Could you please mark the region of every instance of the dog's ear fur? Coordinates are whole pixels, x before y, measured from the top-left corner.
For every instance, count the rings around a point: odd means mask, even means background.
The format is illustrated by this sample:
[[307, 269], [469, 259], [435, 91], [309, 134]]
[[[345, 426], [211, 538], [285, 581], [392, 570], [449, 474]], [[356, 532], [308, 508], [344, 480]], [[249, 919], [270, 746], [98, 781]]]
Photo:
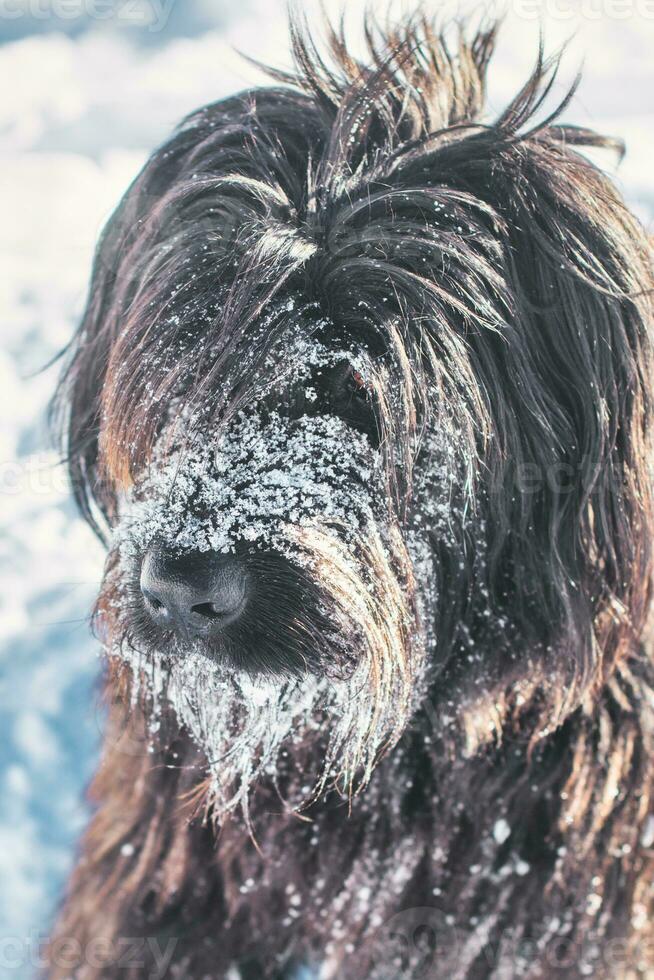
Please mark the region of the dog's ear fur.
[[555, 688], [549, 704], [562, 717], [579, 704], [593, 683], [599, 688], [628, 654], [638, 654], [651, 598], [652, 553], [651, 426], [653, 371], [652, 348], [652, 265], [647, 238], [608, 178], [577, 150], [609, 143], [593, 133], [535, 118], [551, 79], [541, 59], [533, 77], [495, 126], [443, 147], [435, 162], [442, 179], [482, 200], [496, 214], [495, 239], [500, 248], [501, 265], [495, 265], [503, 285], [497, 330], [473, 329], [466, 336], [490, 421], [483, 458], [487, 470], [485, 512], [489, 546], [488, 584], [497, 610], [503, 606], [502, 590], [508, 590], [507, 613], [521, 627], [526, 648], [544, 653], [545, 677]]
[[[152, 433], [146, 408], [158, 403], [162, 412], [174, 388], [175, 363], [162, 361], [161, 348], [164, 331], [160, 324], [168, 308], [173, 308], [180, 290], [180, 279], [193, 280], [193, 261], [199, 267], [197, 251], [206, 241], [207, 224], [192, 204], [200, 196], [189, 159], [202, 143], [203, 131], [181, 125], [173, 137], [151, 156], [126, 193], [106, 225], [96, 249], [88, 295], [82, 321], [65, 354], [67, 361], [51, 410], [52, 425], [61, 435], [74, 495], [80, 511], [102, 540], [108, 524], [116, 517], [116, 488], [130, 480], [129, 467], [115, 465], [114, 457], [130, 457], [130, 450]], [[229, 142], [236, 144], [244, 132], [231, 122], [246, 115], [247, 94], [221, 103], [221, 122], [226, 134], [226, 167], [229, 171]], [[125, 445], [118, 447], [103, 437], [107, 417], [124, 433]], [[116, 411], [110, 397], [122, 392], [124, 398]], [[165, 331], [165, 339], [174, 349], [176, 338]], [[178, 237], [177, 250], [168, 248]], [[197, 252], [191, 254], [189, 239]], [[162, 386], [160, 399], [155, 388]]]
[[554, 644], [558, 663], [569, 663], [574, 684], [567, 694], [573, 703], [591, 682], [605, 683], [620, 657], [636, 649], [650, 604], [652, 561], [651, 434], [652, 388], [652, 271], [646, 238], [607, 178], [575, 151], [578, 144], [602, 145], [596, 137], [565, 126], [549, 125], [500, 150], [502, 166], [489, 166], [490, 201], [504, 220], [506, 277], [510, 290], [510, 331], [496, 350], [495, 373], [486, 379], [490, 410], [496, 412], [489, 490], [489, 520], [497, 566], [508, 563], [523, 599], [525, 616], [536, 630], [534, 640]]

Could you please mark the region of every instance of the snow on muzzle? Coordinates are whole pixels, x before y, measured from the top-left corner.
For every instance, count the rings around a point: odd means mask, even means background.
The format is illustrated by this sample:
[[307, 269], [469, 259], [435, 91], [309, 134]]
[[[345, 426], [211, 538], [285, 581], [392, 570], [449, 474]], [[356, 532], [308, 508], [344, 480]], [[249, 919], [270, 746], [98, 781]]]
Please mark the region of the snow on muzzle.
[[318, 672], [341, 678], [349, 675], [361, 661], [368, 659], [380, 684], [386, 683], [379, 659], [403, 661], [400, 650], [410, 618], [403, 587], [410, 576], [408, 560], [388, 509], [381, 455], [365, 436], [331, 414], [291, 418], [272, 412], [265, 416], [253, 411], [238, 415], [213, 444], [192, 425], [182, 433], [171, 428], [160, 441], [150, 465], [124, 501], [116, 534], [120, 576], [134, 594], [136, 576], [146, 616], [151, 622], [150, 639], [143, 635], [141, 645], [150, 649], [160, 642], [160, 654], [199, 650], [207, 656], [253, 674]]

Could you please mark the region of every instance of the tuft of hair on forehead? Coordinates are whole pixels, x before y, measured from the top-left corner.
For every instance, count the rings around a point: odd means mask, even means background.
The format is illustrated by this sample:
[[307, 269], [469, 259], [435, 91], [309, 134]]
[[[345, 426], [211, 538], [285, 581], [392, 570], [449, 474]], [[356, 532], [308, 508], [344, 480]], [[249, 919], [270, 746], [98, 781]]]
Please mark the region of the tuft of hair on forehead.
[[[317, 43], [305, 18], [296, 10], [290, 21], [291, 48], [295, 69], [289, 72], [264, 66], [264, 70], [277, 81], [303, 92], [332, 117], [330, 137], [332, 157], [352, 174], [358, 163], [381, 147], [388, 150], [421, 140], [452, 126], [468, 125], [478, 119], [484, 107], [486, 69], [495, 44], [497, 25], [491, 24], [468, 37], [462, 24], [455, 25], [454, 31], [442, 32], [423, 11], [395, 25], [389, 15], [382, 25], [370, 10], [364, 21], [365, 50], [362, 58], [351, 53], [342, 17], [338, 28], [328, 23], [324, 47]], [[334, 168], [334, 180], [345, 179], [345, 173]]]

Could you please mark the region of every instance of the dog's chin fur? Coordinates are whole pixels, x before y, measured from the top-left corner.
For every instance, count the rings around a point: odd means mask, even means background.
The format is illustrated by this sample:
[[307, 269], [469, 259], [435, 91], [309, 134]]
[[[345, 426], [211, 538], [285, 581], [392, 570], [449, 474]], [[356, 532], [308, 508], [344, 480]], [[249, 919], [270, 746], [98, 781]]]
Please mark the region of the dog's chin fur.
[[[292, 32], [296, 74], [273, 73], [279, 85], [243, 93], [193, 113], [150, 159], [111, 218], [98, 247], [88, 305], [60, 391], [72, 480], [81, 511], [111, 546], [95, 623], [111, 658], [107, 686], [111, 707], [103, 762], [92, 791], [97, 807], [50, 952], [52, 978], [71, 975], [55, 954], [57, 938], [107, 938], [114, 958], [97, 967], [81, 954], [73, 972], [79, 979], [115, 976], [120, 936], [175, 939], [170, 976], [227, 978], [236, 963], [244, 977], [286, 977], [299, 962], [319, 965], [323, 980], [415, 980], [424, 974], [424, 949], [411, 947], [415, 922], [454, 933], [428, 975], [453, 978], [645, 975], [653, 969], [654, 691], [649, 630], [652, 571], [652, 270], [648, 239], [605, 175], [584, 158], [584, 147], [615, 147], [614, 141], [555, 121], [573, 93], [548, 116], [544, 107], [558, 67], [540, 57], [524, 88], [494, 123], [483, 118], [484, 81], [496, 31], [445, 39], [418, 17], [384, 34], [369, 24], [369, 66], [353, 59], [340, 35], [331, 35], [332, 68], [297, 23]], [[244, 616], [212, 644], [185, 645], [148, 622], [137, 585], [140, 563], [153, 541], [184, 551], [228, 553], [243, 563], [256, 586]], [[124, 976], [141, 977], [148, 968], [131, 965]]]
[[[315, 526], [286, 530], [297, 567], [285, 582], [290, 594], [271, 592], [245, 613], [254, 622], [223, 638], [216, 649], [207, 650], [205, 644], [182, 645], [173, 641], [151, 649], [134, 634], [132, 608], [120, 586], [107, 594], [123, 596], [114, 606], [127, 622], [110, 625], [114, 656], [131, 665], [132, 699], [141, 698], [156, 730], [165, 705], [172, 706], [179, 721], [203, 750], [209, 775], [206, 804], [219, 824], [238, 805], [249, 821], [249, 795], [261, 776], [275, 771], [292, 743], [316, 744], [317, 751], [286, 804], [299, 810], [322, 792], [327, 784], [337, 783], [348, 795], [368, 782], [378, 756], [398, 740], [421, 697], [425, 696], [425, 644], [406, 600], [412, 593], [411, 569], [401, 536], [387, 529], [385, 543], [370, 525], [361, 540], [349, 538], [346, 549], [332, 522], [327, 529]], [[270, 556], [261, 560], [255, 554], [248, 567], [268, 571], [275, 561]], [[404, 590], [398, 586], [397, 570], [404, 569]], [[266, 589], [266, 577], [260, 576], [259, 591]], [[296, 666], [292, 651], [300, 651], [301, 661]], [[357, 562], [353, 562], [350, 551], [356, 544]], [[359, 573], [374, 568], [374, 576]]]

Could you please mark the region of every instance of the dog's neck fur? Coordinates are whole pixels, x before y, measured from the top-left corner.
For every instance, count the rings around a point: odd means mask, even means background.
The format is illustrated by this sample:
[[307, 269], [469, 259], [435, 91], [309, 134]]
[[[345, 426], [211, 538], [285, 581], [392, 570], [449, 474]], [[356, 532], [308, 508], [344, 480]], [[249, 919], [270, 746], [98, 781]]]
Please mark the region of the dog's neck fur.
[[[638, 962], [649, 962], [647, 883], [654, 873], [654, 857], [643, 852], [642, 842], [652, 844], [650, 791], [654, 781], [654, 681], [644, 662], [637, 658], [605, 688], [591, 707], [578, 710], [552, 738], [535, 748], [517, 738], [467, 759], [447, 741], [432, 736], [433, 722], [419, 716], [393, 753], [381, 761], [365, 794], [348, 801], [334, 791], [300, 816], [283, 808], [284, 785], [261, 784], [251, 802], [252, 834], [233, 816], [218, 832], [200, 804], [204, 759], [170, 714], [150, 750], [145, 717], [127, 715], [121, 702], [112, 706], [103, 762], [92, 789], [92, 798], [101, 805], [85, 838], [85, 862], [72, 884], [78, 907], [97, 907], [93, 935], [157, 937], [162, 950], [174, 938], [171, 977], [227, 976], [230, 964], [246, 960], [244, 976], [282, 976], [292, 963], [320, 963], [325, 979], [400, 977], [390, 925], [398, 908], [432, 909], [440, 945], [437, 976], [486, 977], [503, 969], [511, 976], [597, 976], [638, 976]], [[68, 919], [59, 931], [80, 936], [80, 924]], [[617, 945], [611, 962], [600, 953], [613, 938]], [[119, 793], [113, 774], [121, 768]], [[292, 760], [302, 772], [303, 758]]]

